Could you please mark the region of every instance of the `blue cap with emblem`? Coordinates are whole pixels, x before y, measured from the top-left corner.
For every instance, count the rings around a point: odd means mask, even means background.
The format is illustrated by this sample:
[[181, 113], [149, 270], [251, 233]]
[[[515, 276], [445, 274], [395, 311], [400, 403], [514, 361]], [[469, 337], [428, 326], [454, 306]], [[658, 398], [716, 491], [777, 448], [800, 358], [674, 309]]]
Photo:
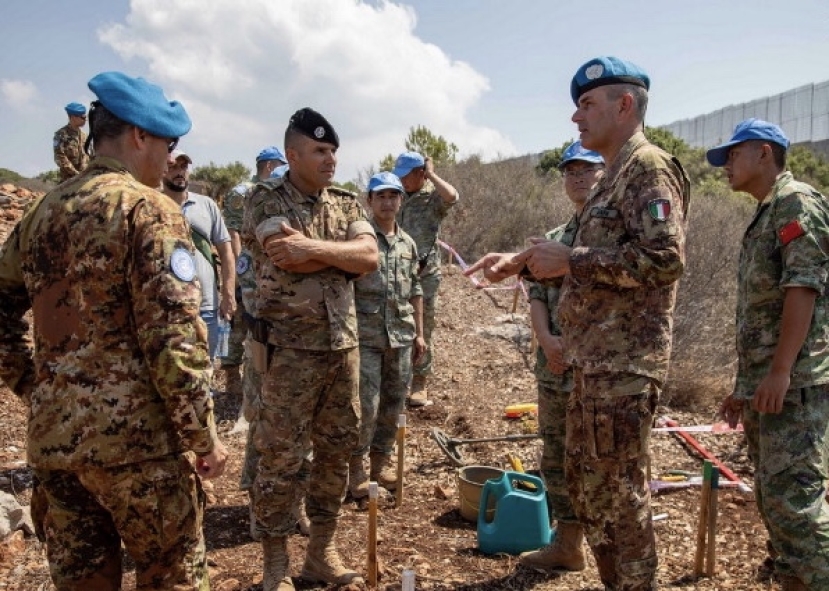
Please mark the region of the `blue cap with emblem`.
[[571, 98], [577, 105], [579, 97], [586, 92], [600, 86], [615, 84], [633, 84], [649, 90], [650, 80], [646, 72], [636, 64], [611, 56], [602, 56], [590, 60], [581, 66], [577, 71], [571, 82]]
[[583, 148], [580, 141], [577, 140], [568, 146], [562, 154], [562, 159], [558, 166], [559, 169], [563, 169], [566, 164], [573, 161], [583, 161], [596, 164], [604, 164], [604, 158], [597, 152]]
[[403, 193], [404, 189], [398, 176], [390, 172], [381, 172], [372, 176], [369, 181], [367, 189], [369, 193], [385, 189], [391, 189]]
[[260, 151], [256, 158], [256, 162], [269, 161], [277, 160], [286, 163], [287, 161], [285, 157], [278, 147], [274, 146], [268, 146]]
[[288, 130], [295, 131], [318, 142], [322, 142], [332, 144], [339, 149], [339, 139], [337, 134], [333, 127], [319, 112], [307, 107], [299, 110], [294, 113], [289, 121]]
[[397, 158], [392, 173], [401, 179], [415, 169], [425, 166], [425, 159], [420, 153], [412, 151], [401, 153]]
[[65, 106], [65, 110], [68, 115], [75, 116], [82, 116], [86, 114], [86, 107], [82, 104], [75, 102], [71, 102]]
[[730, 141], [710, 149], [706, 153], [707, 160], [712, 166], [721, 167], [727, 163], [730, 148], [743, 142], [753, 140], [768, 141], [782, 146], [784, 150], [788, 150], [790, 143], [780, 126], [755, 118], [750, 118], [738, 124]]
[[149, 82], [142, 78], [134, 78], [119, 72], [112, 71], [98, 74], [88, 82], [88, 86], [104, 107], [120, 119], [161, 138], [178, 138], [189, 132], [192, 126], [191, 121], [184, 108], [178, 101], [168, 101], [160, 87]]

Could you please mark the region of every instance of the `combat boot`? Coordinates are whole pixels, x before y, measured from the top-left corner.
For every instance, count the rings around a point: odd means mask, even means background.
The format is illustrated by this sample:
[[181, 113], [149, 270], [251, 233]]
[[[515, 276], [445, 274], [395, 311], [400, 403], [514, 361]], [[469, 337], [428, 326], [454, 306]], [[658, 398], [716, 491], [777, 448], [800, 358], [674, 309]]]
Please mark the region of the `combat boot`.
[[369, 493], [369, 478], [364, 469], [364, 455], [351, 455], [349, 462], [349, 492], [354, 499], [361, 499], [367, 497]]
[[426, 406], [428, 402], [428, 391], [426, 387], [426, 376], [422, 375], [415, 375], [412, 379], [411, 389], [408, 401], [409, 406], [414, 407], [419, 407]]
[[334, 541], [334, 536], [336, 528], [336, 522], [332, 522], [320, 524], [312, 522], [309, 542], [305, 562], [302, 570], [301, 577], [306, 580], [316, 582], [339, 585], [356, 584], [364, 584], [363, 578], [355, 571], [346, 569], [342, 563]]
[[808, 591], [807, 585], [801, 581], [798, 577], [785, 575], [779, 577], [781, 585], [781, 591]]
[[372, 452], [369, 454], [370, 460], [370, 477], [372, 481], [376, 481], [379, 485], [390, 491], [396, 490], [397, 486], [397, 473], [392, 461], [392, 454], [385, 454], [381, 452]]
[[226, 366], [221, 366], [225, 374], [225, 382], [226, 380], [225, 390], [228, 394], [241, 399], [243, 395], [243, 384], [239, 365], [228, 365]]
[[526, 567], [548, 572], [558, 570], [581, 571], [586, 568], [584, 552], [582, 546], [584, 535], [582, 526], [577, 523], [564, 523], [560, 522], [555, 532], [555, 537], [552, 543], [536, 551], [521, 553], [519, 563]]
[[287, 551], [287, 537], [283, 536], [277, 537], [267, 537], [262, 539], [264, 565], [263, 570], [263, 591], [293, 591], [295, 588], [290, 577], [288, 576], [289, 558]]

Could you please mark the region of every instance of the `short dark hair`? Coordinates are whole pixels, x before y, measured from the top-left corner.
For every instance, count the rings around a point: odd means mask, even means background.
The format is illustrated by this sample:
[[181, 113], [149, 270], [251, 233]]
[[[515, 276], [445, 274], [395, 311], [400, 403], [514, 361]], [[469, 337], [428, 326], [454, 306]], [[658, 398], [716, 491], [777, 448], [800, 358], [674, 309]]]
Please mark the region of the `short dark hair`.
[[290, 148], [295, 148], [297, 140], [301, 137], [305, 137], [304, 135], [292, 127], [289, 126], [285, 131], [284, 142], [284, 146], [286, 150]]
[[99, 142], [105, 138], [109, 138], [113, 139], [121, 136], [132, 124], [126, 122], [116, 116], [98, 101], [95, 101], [91, 104], [88, 117], [90, 132], [85, 145], [85, 150], [88, 155], [92, 156], [94, 153], [94, 148]]
[[768, 142], [772, 152], [774, 162], [778, 169], [783, 170], [786, 168], [787, 152], [785, 148], [781, 145], [774, 142]]

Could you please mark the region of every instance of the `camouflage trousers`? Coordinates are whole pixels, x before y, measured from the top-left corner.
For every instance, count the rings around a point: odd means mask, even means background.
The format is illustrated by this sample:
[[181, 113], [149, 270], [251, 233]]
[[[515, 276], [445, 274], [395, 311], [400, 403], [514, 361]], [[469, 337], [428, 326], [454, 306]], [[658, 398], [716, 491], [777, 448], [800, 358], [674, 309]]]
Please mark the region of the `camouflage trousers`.
[[658, 400], [659, 392], [656, 382], [648, 377], [625, 373], [607, 372], [586, 374], [576, 367], [574, 371], [574, 389], [568, 401], [566, 435], [566, 473], [571, 502], [576, 515], [584, 527], [587, 539], [596, 560], [600, 577], [606, 588], [613, 591], [643, 591], [655, 588], [657, 559], [646, 470], [652, 421]]
[[59, 591], [120, 591], [122, 573], [121, 542], [136, 565], [137, 591], [162, 590], [209, 590], [204, 536], [202, 532], [205, 497], [198, 477], [190, 461], [185, 456], [168, 456], [159, 459], [110, 468], [87, 468], [73, 471], [35, 470], [48, 503], [45, 528], [47, 555], [52, 580]]
[[829, 481], [829, 385], [802, 388], [797, 396], [786, 395], [781, 414], [758, 413], [746, 402], [742, 417], [750, 457], [755, 467], [754, 488], [758, 509], [778, 556], [775, 561], [775, 573], [798, 577], [810, 590], [829, 590], [829, 505], [826, 499], [826, 486]]
[[[245, 355], [242, 375], [243, 387], [243, 416], [249, 423], [246, 442], [245, 453], [241, 472], [239, 485], [241, 490], [250, 490], [254, 480], [259, 457], [255, 444], [256, 419], [260, 405], [260, 399], [262, 387], [262, 376], [255, 368], [249, 339], [245, 345]], [[248, 339], [252, 337], [248, 333]]]
[[547, 495], [552, 511], [551, 517], [561, 522], [577, 522], [570, 499], [565, 478], [565, 461], [566, 453], [565, 444], [567, 403], [571, 392], [555, 389], [539, 381], [538, 386], [538, 429], [543, 444], [540, 468], [547, 490]]
[[302, 481], [302, 470], [309, 453], [313, 450], [308, 493], [306, 499], [306, 512], [311, 522], [317, 524], [335, 522], [339, 515], [345, 494], [348, 475], [348, 461], [358, 441], [359, 429], [359, 348], [340, 351], [312, 351], [276, 347], [263, 386], [254, 436], [255, 447], [260, 456], [252, 492], [257, 533], [263, 537], [288, 536], [296, 525], [296, 510], [305, 492]]
[[359, 443], [354, 455], [364, 455], [370, 449], [388, 455], [393, 450], [397, 428], [398, 417], [404, 411], [412, 370], [412, 346], [380, 348], [360, 345], [360, 387], [361, 425]]
[[244, 343], [248, 333], [248, 328], [244, 320], [244, 307], [237, 302], [237, 307], [232, 320], [232, 329], [229, 336], [228, 349], [228, 355], [224, 357], [220, 358], [222, 367], [233, 366], [237, 366], [242, 363], [245, 351]]
[[441, 277], [438, 273], [420, 278], [423, 292], [423, 321], [424, 337], [427, 347], [426, 351], [419, 361], [413, 368], [413, 374], [419, 376], [426, 376], [432, 374], [433, 346], [432, 335], [435, 328], [438, 294]]

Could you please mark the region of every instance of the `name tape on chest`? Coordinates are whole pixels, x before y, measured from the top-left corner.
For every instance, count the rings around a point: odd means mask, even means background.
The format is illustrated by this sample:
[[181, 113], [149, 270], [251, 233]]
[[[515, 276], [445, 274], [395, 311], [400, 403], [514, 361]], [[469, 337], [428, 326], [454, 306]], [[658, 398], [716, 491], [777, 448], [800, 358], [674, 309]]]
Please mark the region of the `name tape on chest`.
[[593, 207], [590, 211], [591, 217], [599, 218], [604, 219], [615, 219], [619, 217], [619, 212], [617, 209], [602, 207]]

